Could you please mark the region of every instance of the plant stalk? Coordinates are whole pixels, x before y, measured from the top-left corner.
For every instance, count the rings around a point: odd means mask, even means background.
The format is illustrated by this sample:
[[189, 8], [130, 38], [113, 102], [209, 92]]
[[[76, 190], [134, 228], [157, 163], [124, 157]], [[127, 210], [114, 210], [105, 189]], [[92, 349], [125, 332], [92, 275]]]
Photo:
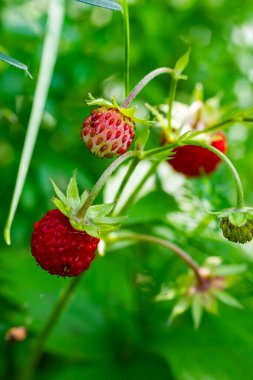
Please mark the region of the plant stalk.
[[139, 158], [137, 157], [135, 157], [132, 161], [122, 181], [114, 198], [114, 205], [112, 210], [111, 213], [112, 214], [114, 213], [116, 206], [116, 202], [120, 197], [131, 176], [132, 174], [139, 162]]
[[177, 84], [177, 80], [175, 76], [172, 76], [168, 102], [168, 107], [167, 122], [168, 124], [164, 131], [166, 136], [166, 140], [169, 141], [170, 135], [172, 128], [171, 121], [172, 123], [172, 114], [173, 104], [175, 99]]
[[115, 236], [109, 236], [107, 241], [111, 242], [115, 242], [119, 240], [124, 240], [124, 239], [136, 241], [144, 241], [156, 244], [158, 244], [170, 250], [183, 260], [193, 271], [199, 284], [203, 284], [203, 280], [202, 277], [200, 273], [200, 269], [197, 263], [193, 260], [191, 256], [182, 249], [173, 243], [170, 242], [164, 239], [153, 236], [143, 234], [129, 233], [125, 233], [123, 234], [122, 234], [118, 237], [114, 235]]
[[147, 181], [156, 171], [157, 167], [159, 164], [159, 162], [154, 162], [156, 163], [152, 163], [149, 169], [145, 175], [142, 179], [129, 197], [125, 204], [122, 207], [117, 213], [116, 215], [123, 215], [130, 206], [135, 202], [136, 198], [140, 192], [144, 185]]
[[156, 77], [162, 74], [166, 74], [175, 75], [175, 73], [173, 69], [165, 67], [163, 67], [152, 71], [143, 78], [135, 87], [130, 93], [121, 106], [123, 108], [127, 108], [130, 104], [144, 87], [152, 80]]
[[137, 151], [130, 151], [118, 157], [103, 173], [97, 182], [94, 186], [89, 195], [83, 206], [77, 214], [77, 218], [79, 218], [83, 219], [88, 209], [95, 199], [106, 182], [110, 176], [121, 164], [121, 163], [130, 158], [135, 156], [140, 153]]

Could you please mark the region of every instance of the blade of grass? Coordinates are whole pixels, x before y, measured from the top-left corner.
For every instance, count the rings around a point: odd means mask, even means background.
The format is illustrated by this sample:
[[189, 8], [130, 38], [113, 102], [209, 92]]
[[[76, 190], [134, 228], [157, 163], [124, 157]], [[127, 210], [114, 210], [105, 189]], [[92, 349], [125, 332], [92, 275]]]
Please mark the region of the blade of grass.
[[31, 78], [32, 78], [31, 74], [29, 73], [28, 68], [26, 65], [15, 59], [9, 56], [2, 52], [0, 52], [0, 60], [13, 66], [25, 71], [27, 75]]
[[28, 170], [35, 144], [45, 105], [54, 68], [57, 55], [61, 32], [65, 11], [65, 0], [52, 0], [49, 7], [47, 24], [38, 78], [36, 86], [32, 108], [25, 140], [20, 162], [15, 186], [8, 217], [4, 231], [4, 237], [7, 244], [11, 244], [10, 231], [15, 214], [22, 192]]

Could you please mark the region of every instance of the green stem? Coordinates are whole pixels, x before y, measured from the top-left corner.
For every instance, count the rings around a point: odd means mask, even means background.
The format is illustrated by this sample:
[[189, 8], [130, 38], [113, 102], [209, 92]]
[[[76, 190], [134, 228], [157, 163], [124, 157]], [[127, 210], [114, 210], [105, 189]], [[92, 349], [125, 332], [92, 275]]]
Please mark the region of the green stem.
[[130, 33], [129, 14], [128, 5], [127, 0], [121, 0], [121, 5], [123, 10], [122, 13], [124, 25], [125, 43], [125, 93], [125, 98], [129, 92], [129, 86], [130, 66]]
[[152, 80], [156, 77], [162, 74], [166, 74], [175, 75], [175, 73], [173, 69], [165, 67], [163, 67], [152, 71], [148, 74], [138, 83], [125, 100], [121, 106], [123, 108], [127, 108], [134, 99], [145, 86]]
[[37, 137], [42, 117], [54, 68], [57, 56], [57, 54], [65, 11], [65, 0], [52, 0], [49, 4], [48, 18], [47, 22], [46, 31], [39, 71], [30, 118], [29, 121], [23, 149], [20, 161], [15, 187], [7, 220], [4, 231], [4, 237], [8, 245], [11, 244], [10, 232], [12, 224], [21, 195], [27, 174], [33, 152]]
[[121, 164], [121, 163], [130, 158], [135, 156], [140, 153], [137, 151], [130, 151], [118, 157], [103, 173], [97, 182], [94, 186], [89, 195], [83, 206], [80, 210], [77, 215], [77, 218], [79, 218], [83, 219], [88, 209], [95, 199], [106, 182], [110, 176]]
[[36, 340], [33, 345], [32, 350], [29, 357], [28, 362], [24, 369], [20, 375], [19, 380], [32, 380], [34, 377], [38, 363], [39, 363], [46, 341], [60, 317], [70, 301], [73, 294], [82, 276], [78, 276], [69, 281], [66, 286], [63, 290], [59, 297], [41, 332], [37, 335]]
[[236, 208], [241, 210], [244, 206], [244, 197], [243, 188], [241, 182], [240, 177], [236, 169], [232, 163], [225, 154], [224, 154], [219, 150], [213, 146], [201, 142], [195, 141], [190, 141], [190, 140], [185, 143], [185, 145], [190, 145], [199, 146], [205, 148], [209, 150], [215, 154], [226, 164], [234, 179], [235, 184], [236, 188], [237, 198], [237, 203]]
[[168, 102], [168, 109], [167, 120], [168, 124], [164, 131], [165, 131], [165, 133], [167, 141], [169, 141], [169, 139], [172, 128], [171, 121], [172, 123], [172, 114], [173, 104], [175, 99], [177, 84], [177, 78], [174, 76], [172, 76]]
[[175, 143], [168, 145], [164, 147], [153, 149], [142, 153], [141, 159], [152, 157], [153, 155], [162, 153], [168, 151], [168, 154], [173, 149], [179, 146], [185, 145], [189, 145], [198, 146], [209, 150], [215, 154], [226, 164], [234, 179], [235, 184], [236, 188], [237, 198], [237, 203], [236, 208], [240, 209], [244, 207], [244, 197], [243, 190], [240, 178], [238, 173], [236, 169], [232, 163], [225, 154], [224, 154], [219, 150], [211, 145], [206, 144], [200, 141], [195, 140], [191, 141], [191, 140], [181, 141], [179, 143]]
[[192, 134], [193, 137], [199, 135], [203, 133], [207, 133], [214, 132], [221, 129], [221, 127], [228, 125], [226, 124], [237, 123], [253, 123], [253, 118], [247, 117], [245, 118], [241, 118], [240, 120], [231, 118], [220, 122], [209, 127], [208, 127], [203, 131], [197, 131]]
[[144, 241], [160, 245], [170, 250], [183, 260], [194, 272], [198, 281], [199, 284], [202, 284], [203, 282], [200, 272], [200, 269], [197, 263], [193, 260], [191, 256], [182, 249], [176, 245], [175, 244], [163, 239], [153, 236], [143, 234], [129, 233], [121, 233], [123, 234], [108, 236], [105, 240], [113, 243], [119, 240], [121, 241], [125, 239], [129, 240], [138, 241]]
[[117, 192], [114, 198], [114, 204], [111, 214], [113, 214], [116, 206], [116, 201], [118, 201], [118, 200], [130, 178], [132, 174], [139, 162], [139, 158], [137, 157], [135, 157], [132, 161], [125, 175]]
[[154, 162], [156, 163], [153, 163], [145, 175], [139, 183], [132, 193], [128, 198], [126, 202], [122, 207], [117, 213], [117, 215], [121, 215], [124, 214], [127, 209], [133, 204], [142, 188], [149, 178], [151, 176], [156, 172], [157, 167], [159, 164], [159, 162]]

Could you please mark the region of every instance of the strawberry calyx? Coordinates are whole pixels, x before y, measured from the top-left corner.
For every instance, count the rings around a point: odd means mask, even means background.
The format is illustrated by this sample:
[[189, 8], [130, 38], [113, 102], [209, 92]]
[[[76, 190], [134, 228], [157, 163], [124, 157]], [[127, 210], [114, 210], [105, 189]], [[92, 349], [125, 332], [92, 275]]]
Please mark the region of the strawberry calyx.
[[249, 207], [245, 207], [241, 209], [232, 208], [224, 210], [216, 213], [211, 213], [217, 215], [221, 219], [220, 223], [220, 227], [223, 233], [224, 237], [233, 242], [243, 244], [248, 242], [252, 240], [253, 236], [253, 208]]
[[89, 98], [86, 102], [88, 106], [96, 106], [103, 107], [108, 109], [113, 108], [117, 110], [124, 116], [131, 119], [133, 122], [150, 126], [154, 124], [154, 122], [153, 121], [149, 121], [135, 116], [137, 109], [137, 107], [128, 108], [120, 107], [118, 103], [117, 102], [115, 97], [113, 97], [111, 102], [103, 98], [94, 98], [91, 93], [90, 95], [89, 93]]
[[52, 200], [55, 205], [64, 215], [68, 217], [73, 228], [79, 231], [84, 231], [94, 237], [98, 237], [104, 233], [119, 229], [121, 221], [126, 217], [108, 217], [114, 206], [114, 203], [107, 204], [91, 205], [88, 209], [83, 217], [80, 217], [80, 212], [89, 196], [89, 191], [85, 190], [80, 196], [79, 193], [76, 177], [77, 177], [77, 170], [75, 170], [71, 179], [67, 187], [66, 195], [61, 191], [51, 178], [51, 180], [56, 196]]

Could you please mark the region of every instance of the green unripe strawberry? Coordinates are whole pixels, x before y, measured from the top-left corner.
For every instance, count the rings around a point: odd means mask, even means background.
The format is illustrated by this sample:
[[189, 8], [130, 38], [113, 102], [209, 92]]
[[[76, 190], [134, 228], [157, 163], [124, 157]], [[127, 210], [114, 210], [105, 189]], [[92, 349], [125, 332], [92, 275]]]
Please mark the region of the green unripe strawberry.
[[253, 221], [249, 220], [246, 220], [246, 221], [243, 225], [239, 226], [235, 225], [230, 221], [228, 217], [223, 217], [220, 223], [220, 227], [223, 233], [224, 237], [233, 242], [243, 244], [248, 242], [252, 240], [253, 236]]

